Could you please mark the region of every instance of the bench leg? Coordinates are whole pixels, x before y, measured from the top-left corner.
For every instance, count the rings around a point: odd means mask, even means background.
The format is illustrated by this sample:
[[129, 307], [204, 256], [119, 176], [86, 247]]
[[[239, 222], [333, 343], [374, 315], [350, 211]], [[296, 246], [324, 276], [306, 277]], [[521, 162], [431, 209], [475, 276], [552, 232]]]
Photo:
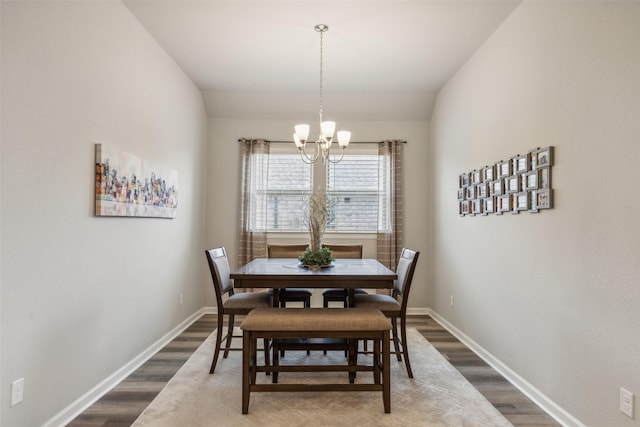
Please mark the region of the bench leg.
[[[358, 339], [348, 339], [348, 366], [357, 366], [357, 353]], [[349, 375], [349, 383], [351, 384], [355, 383], [356, 373], [355, 371], [351, 372], [350, 370]]]
[[272, 365], [274, 369], [271, 371], [272, 381], [274, 384], [278, 382], [278, 370], [280, 353], [279, 352], [279, 343], [278, 339], [272, 339], [272, 351], [273, 349], [272, 358]]
[[251, 342], [250, 333], [245, 331], [243, 334], [243, 353], [242, 386], [242, 414], [247, 414], [248, 412], [250, 393], [251, 365], [250, 367], [251, 359], [251, 347]]

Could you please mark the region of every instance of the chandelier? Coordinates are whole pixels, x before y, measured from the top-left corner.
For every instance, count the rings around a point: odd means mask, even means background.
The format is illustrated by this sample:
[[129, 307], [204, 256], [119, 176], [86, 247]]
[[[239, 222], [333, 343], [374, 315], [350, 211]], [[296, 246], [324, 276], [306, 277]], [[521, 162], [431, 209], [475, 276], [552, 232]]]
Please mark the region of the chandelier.
[[308, 164], [316, 162], [321, 157], [323, 162], [328, 161], [335, 164], [343, 159], [345, 149], [348, 145], [351, 137], [350, 131], [338, 131], [337, 134], [338, 143], [341, 150], [341, 156], [338, 160], [333, 160], [329, 157], [333, 141], [336, 124], [332, 121], [323, 121], [323, 34], [328, 30], [328, 26], [323, 24], [319, 24], [314, 27], [316, 31], [320, 33], [320, 74], [319, 97], [319, 108], [320, 134], [315, 142], [316, 146], [315, 153], [309, 155], [305, 150], [307, 142], [313, 143], [313, 141], [308, 141], [310, 126], [307, 124], [299, 124], [295, 126], [295, 132], [293, 136], [295, 145], [299, 150], [303, 161]]

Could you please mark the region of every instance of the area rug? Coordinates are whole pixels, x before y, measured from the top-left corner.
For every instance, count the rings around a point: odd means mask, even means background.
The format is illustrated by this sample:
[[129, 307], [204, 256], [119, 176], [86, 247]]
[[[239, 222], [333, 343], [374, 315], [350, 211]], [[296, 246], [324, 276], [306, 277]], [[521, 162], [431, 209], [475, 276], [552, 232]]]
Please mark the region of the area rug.
[[[398, 362], [392, 355], [391, 374], [391, 414], [384, 414], [381, 392], [297, 392], [251, 393], [249, 414], [241, 415], [241, 352], [232, 352], [226, 360], [220, 357], [214, 375], [208, 373], [214, 349], [215, 333], [207, 339], [134, 423], [134, 427], [223, 426], [343, 426], [347, 427], [364, 426], [512, 426], [509, 422], [413, 327], [407, 331], [414, 379], [408, 378], [403, 362]], [[344, 363], [344, 352], [329, 352], [326, 356], [321, 352], [287, 352], [281, 363]], [[279, 382], [346, 381], [346, 373], [280, 373]], [[371, 373], [358, 373], [357, 382], [371, 382]], [[258, 381], [271, 381], [270, 377], [259, 373]], [[360, 361], [368, 356], [358, 356]]]

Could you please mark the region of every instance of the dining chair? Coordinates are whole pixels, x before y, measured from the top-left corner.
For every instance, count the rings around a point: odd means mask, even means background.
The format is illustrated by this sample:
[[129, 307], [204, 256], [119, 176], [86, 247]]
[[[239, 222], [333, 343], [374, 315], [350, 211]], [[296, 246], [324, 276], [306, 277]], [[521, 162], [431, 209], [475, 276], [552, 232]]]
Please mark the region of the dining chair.
[[[391, 296], [387, 295], [371, 294], [364, 295], [362, 294], [355, 295], [355, 306], [366, 308], [377, 308], [390, 318], [392, 323], [392, 338], [396, 355], [398, 361], [402, 361], [402, 356], [404, 356], [405, 365], [409, 378], [413, 378], [409, 357], [407, 345], [406, 328], [406, 312], [409, 293], [415, 269], [419, 255], [419, 252], [404, 248], [401, 253], [396, 270], [397, 278], [394, 282], [394, 287]], [[398, 337], [398, 319], [400, 319], [400, 337]]]
[[[229, 351], [241, 351], [243, 348], [231, 348], [232, 337], [241, 338], [241, 335], [233, 335], [235, 315], [245, 315], [255, 308], [272, 306], [272, 294], [265, 292], [244, 292], [234, 293], [233, 282], [230, 277], [230, 269], [225, 248], [221, 247], [205, 251], [211, 273], [217, 304], [217, 328], [216, 345], [210, 370], [210, 374], [214, 373], [222, 343], [226, 342], [223, 358], [227, 358]], [[265, 338], [264, 345], [265, 364], [269, 364], [269, 343]], [[227, 334], [222, 338], [224, 315], [228, 315], [228, 323]], [[227, 298], [223, 301], [225, 294]]]
[[[323, 247], [329, 248], [336, 259], [343, 258], [352, 258], [350, 259], [362, 258], [363, 250], [363, 244], [343, 245], [337, 245], [323, 244]], [[323, 307], [327, 308], [330, 302], [342, 302], [345, 309], [348, 307], [348, 292], [346, 289], [332, 288], [327, 288], [322, 291], [323, 301]], [[356, 289], [353, 291], [357, 294], [366, 294], [367, 292], [363, 289]]]
[[[308, 245], [304, 244], [267, 244], [267, 258], [297, 258], [307, 249]], [[305, 308], [310, 308], [312, 292], [308, 289], [304, 288], [282, 288], [279, 293], [280, 305], [282, 307], [286, 307], [286, 302], [302, 302]]]

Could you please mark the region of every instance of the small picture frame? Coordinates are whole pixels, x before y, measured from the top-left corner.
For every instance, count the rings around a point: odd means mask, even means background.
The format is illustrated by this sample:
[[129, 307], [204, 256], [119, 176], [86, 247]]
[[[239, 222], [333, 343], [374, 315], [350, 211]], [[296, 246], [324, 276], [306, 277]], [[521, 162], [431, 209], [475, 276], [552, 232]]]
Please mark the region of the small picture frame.
[[505, 178], [511, 175], [511, 162], [509, 161], [499, 161], [497, 164], [497, 168], [498, 178]]
[[537, 167], [537, 156], [538, 152], [540, 149], [540, 147], [535, 148], [537, 149], [532, 149], [527, 153], [528, 165], [530, 171], [534, 171]]
[[483, 210], [482, 215], [486, 215], [491, 214], [495, 212], [495, 201], [493, 197], [489, 197], [481, 200], [483, 200]]
[[538, 171], [533, 170], [535, 171], [527, 172], [524, 176], [525, 188], [527, 191], [536, 190], [538, 187]]
[[526, 190], [526, 185], [525, 174], [520, 174], [519, 177], [519, 192], [523, 192], [528, 190]]
[[538, 168], [553, 165], [553, 146], [548, 146], [537, 150], [537, 158], [536, 160]]
[[529, 198], [527, 192], [519, 192], [521, 193], [512, 194], [512, 212], [517, 213], [521, 211], [529, 210]]
[[509, 194], [515, 193], [520, 191], [520, 175], [514, 175], [507, 178], [506, 177], [505, 184], [505, 191], [508, 195]]
[[475, 199], [476, 197], [476, 187], [472, 185], [471, 185], [467, 187], [466, 188], [466, 199], [468, 200]]
[[481, 172], [478, 170], [473, 170], [471, 173], [471, 184], [476, 185], [482, 182], [481, 179]]
[[552, 190], [548, 189], [544, 190], [538, 190], [536, 196], [536, 209], [540, 210], [541, 209], [550, 209], [553, 207], [553, 203]]
[[536, 206], [537, 200], [536, 202], [537, 194], [537, 190], [533, 190], [528, 192], [529, 202], [529, 212], [532, 213], [537, 213], [539, 212]]
[[522, 155], [522, 156], [518, 154], [510, 159], [512, 167], [512, 173], [515, 174], [523, 173], [528, 171], [527, 157], [526, 155]]
[[458, 188], [458, 200], [460, 201], [465, 199], [465, 190], [464, 188], [460, 188], [459, 190]]
[[504, 212], [507, 212], [511, 210], [510, 205], [510, 195], [504, 195], [496, 198], [496, 202], [497, 204], [496, 209], [496, 213], [500, 214]]
[[486, 198], [488, 194], [487, 188], [487, 184], [486, 183], [482, 183], [477, 186], [476, 195], [479, 198]]
[[486, 166], [482, 169], [483, 177], [483, 182], [487, 183], [494, 180], [494, 166]]
[[476, 199], [472, 201], [471, 212], [474, 215], [483, 213], [482, 212], [482, 205], [483, 207], [482, 200], [480, 199]]
[[469, 201], [461, 201], [459, 204], [459, 212], [460, 216], [464, 216], [469, 214]]
[[490, 194], [492, 196], [500, 196], [504, 194], [504, 181], [501, 179], [497, 179], [499, 180], [494, 181], [489, 185], [491, 185]]
[[538, 189], [550, 189], [551, 187], [551, 168], [549, 167], [542, 167], [538, 169]]
[[459, 187], [467, 187], [469, 184], [469, 175], [468, 173], [464, 173], [459, 176]]

